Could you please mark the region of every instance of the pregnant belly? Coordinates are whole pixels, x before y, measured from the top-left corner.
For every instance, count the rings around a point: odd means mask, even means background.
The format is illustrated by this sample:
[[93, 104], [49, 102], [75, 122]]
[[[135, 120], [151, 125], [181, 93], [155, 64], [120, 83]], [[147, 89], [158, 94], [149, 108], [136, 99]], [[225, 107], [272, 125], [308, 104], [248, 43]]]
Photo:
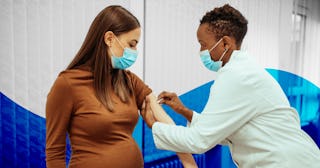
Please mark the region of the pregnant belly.
[[135, 168], [143, 168], [143, 160], [141, 152], [136, 143], [127, 142], [125, 143], [120, 143], [109, 146], [103, 146], [99, 147], [99, 146], [94, 147], [94, 150], [88, 151], [82, 151], [76, 150], [72, 155], [70, 163], [69, 168], [104, 168], [108, 167]]

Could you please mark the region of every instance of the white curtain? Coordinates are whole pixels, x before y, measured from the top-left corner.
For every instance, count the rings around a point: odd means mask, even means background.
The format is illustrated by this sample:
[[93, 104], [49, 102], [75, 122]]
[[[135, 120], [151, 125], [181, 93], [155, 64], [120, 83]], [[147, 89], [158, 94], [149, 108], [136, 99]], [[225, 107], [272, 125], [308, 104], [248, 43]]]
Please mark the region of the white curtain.
[[315, 84], [319, 87], [320, 87], [320, 37], [320, 1], [318, 0], [307, 0], [306, 3], [307, 8], [306, 11], [306, 22], [305, 43], [305, 48], [303, 58], [303, 62], [301, 72], [298, 73]]
[[184, 93], [209, 81], [214, 80], [215, 75], [204, 68], [199, 58], [199, 46], [196, 36], [196, 32], [199, 25], [199, 21], [206, 12], [214, 8], [228, 3], [240, 11], [248, 19], [248, 32], [241, 47], [258, 60], [261, 65], [266, 68], [271, 68], [280, 69], [292, 72], [290, 55], [292, 22], [293, 0], [244, 0], [240, 1], [236, 0], [222, 0], [218, 1], [206, 0], [197, 1], [183, 0], [178, 1], [166, 0], [159, 1], [155, 0], [148, 0], [146, 3], [146, 49], [146, 80], [157, 93], [163, 90], [175, 91], [179, 94]]

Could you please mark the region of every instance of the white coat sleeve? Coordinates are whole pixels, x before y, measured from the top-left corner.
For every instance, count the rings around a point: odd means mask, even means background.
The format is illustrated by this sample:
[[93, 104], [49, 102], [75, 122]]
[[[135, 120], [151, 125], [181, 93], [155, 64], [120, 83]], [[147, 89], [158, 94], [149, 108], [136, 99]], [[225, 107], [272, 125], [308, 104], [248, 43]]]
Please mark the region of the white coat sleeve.
[[230, 71], [228, 72], [224, 72], [220, 74], [220, 78], [216, 80], [215, 84], [212, 86], [209, 100], [205, 108], [202, 113], [198, 115], [195, 119], [191, 121], [190, 127], [176, 126], [161, 123], [157, 122], [153, 125], [152, 130], [154, 141], [157, 148], [179, 152], [192, 153], [203, 153], [215, 146], [252, 119], [255, 115], [253, 103], [259, 103], [254, 90], [254, 80], [248, 80], [247, 77], [236, 74], [239, 73]]
[[[194, 122], [195, 124], [198, 120], [198, 118], [199, 114], [197, 112], [193, 111], [192, 120], [191, 122], [187, 121], [187, 127], [191, 127], [193, 124], [194, 126]], [[192, 122], [192, 125], [191, 124]]]

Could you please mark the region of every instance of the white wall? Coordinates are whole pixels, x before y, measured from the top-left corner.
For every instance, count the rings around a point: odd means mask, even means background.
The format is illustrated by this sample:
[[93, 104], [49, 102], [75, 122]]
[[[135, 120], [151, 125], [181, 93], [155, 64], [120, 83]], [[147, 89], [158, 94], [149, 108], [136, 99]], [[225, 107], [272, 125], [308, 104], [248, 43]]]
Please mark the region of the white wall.
[[293, 0], [268, 0], [264, 1], [258, 0], [247, 0], [243, 1], [233, 0], [222, 0], [218, 1], [206, 0], [197, 1], [183, 0], [178, 1], [166, 0], [156, 1], [158, 0], [147, 0], [146, 5], [146, 82], [150, 84], [157, 94], [163, 90], [175, 91], [179, 94], [184, 93], [215, 78], [215, 74], [206, 70], [200, 61], [199, 56], [199, 45], [196, 37], [196, 33], [200, 20], [205, 13], [215, 7], [228, 3], [238, 9], [249, 21], [248, 28], [248, 32], [244, 40], [242, 48], [247, 51], [261, 63], [261, 65], [267, 68], [273, 68], [291, 71], [290, 67], [291, 63], [287, 61], [290, 53], [291, 19]]

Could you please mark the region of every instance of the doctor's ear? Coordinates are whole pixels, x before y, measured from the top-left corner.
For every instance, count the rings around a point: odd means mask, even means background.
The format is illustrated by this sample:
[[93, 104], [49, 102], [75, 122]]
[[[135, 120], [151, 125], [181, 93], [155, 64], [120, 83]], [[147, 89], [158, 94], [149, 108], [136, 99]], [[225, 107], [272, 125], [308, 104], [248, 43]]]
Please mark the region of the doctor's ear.
[[236, 41], [233, 37], [227, 36], [223, 36], [223, 40], [224, 48], [227, 49], [232, 49], [236, 47]]
[[111, 31], [107, 31], [104, 35], [104, 41], [107, 46], [110, 47], [112, 46], [114, 39], [114, 33]]

